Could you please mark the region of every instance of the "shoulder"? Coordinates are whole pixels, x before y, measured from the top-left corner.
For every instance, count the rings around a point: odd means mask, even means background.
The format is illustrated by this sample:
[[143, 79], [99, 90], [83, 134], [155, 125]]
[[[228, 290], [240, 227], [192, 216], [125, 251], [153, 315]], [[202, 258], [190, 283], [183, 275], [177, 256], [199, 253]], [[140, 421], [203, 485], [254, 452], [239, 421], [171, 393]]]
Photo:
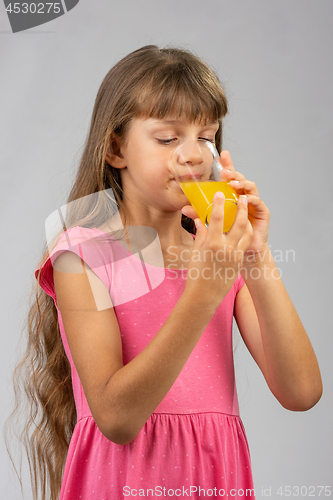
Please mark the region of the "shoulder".
[[85, 228], [80, 226], [76, 226], [68, 229], [56, 237], [47, 236], [48, 253], [45, 259], [42, 263], [35, 271], [35, 277], [41, 287], [46, 293], [55, 299], [55, 294], [53, 274], [54, 270], [65, 273], [81, 273], [87, 269], [97, 276], [109, 290], [111, 283], [111, 276], [110, 265], [112, 258], [110, 248], [103, 244], [105, 241], [103, 234], [94, 228]]

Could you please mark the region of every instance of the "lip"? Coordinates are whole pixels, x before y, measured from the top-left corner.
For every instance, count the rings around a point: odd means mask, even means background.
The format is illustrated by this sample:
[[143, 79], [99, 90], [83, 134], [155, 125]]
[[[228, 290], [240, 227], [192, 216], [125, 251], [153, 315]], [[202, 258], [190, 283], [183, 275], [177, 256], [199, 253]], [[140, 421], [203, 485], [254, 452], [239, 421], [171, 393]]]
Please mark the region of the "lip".
[[201, 178], [201, 174], [199, 173], [196, 174], [194, 173], [190, 174], [185, 174], [180, 177], [180, 181], [191, 179], [192, 179], [196, 180]]

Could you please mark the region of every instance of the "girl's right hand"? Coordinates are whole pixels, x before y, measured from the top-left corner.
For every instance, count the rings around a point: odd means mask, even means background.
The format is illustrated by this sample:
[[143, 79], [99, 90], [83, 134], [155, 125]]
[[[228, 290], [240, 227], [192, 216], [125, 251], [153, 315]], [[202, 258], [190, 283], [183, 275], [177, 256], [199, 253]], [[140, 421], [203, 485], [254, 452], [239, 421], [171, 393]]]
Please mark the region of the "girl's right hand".
[[[211, 305], [218, 306], [231, 288], [237, 277], [242, 266], [244, 253], [251, 244], [253, 236], [252, 226], [248, 219], [247, 195], [240, 195], [238, 203], [235, 221], [228, 233], [223, 233], [224, 207], [225, 198], [223, 193], [216, 193], [213, 200], [213, 206], [208, 229], [203, 225], [199, 218], [194, 218], [197, 229], [196, 236], [189, 263], [184, 293], [188, 294], [201, 302], [206, 301]], [[190, 209], [185, 208], [185, 215], [191, 217]]]

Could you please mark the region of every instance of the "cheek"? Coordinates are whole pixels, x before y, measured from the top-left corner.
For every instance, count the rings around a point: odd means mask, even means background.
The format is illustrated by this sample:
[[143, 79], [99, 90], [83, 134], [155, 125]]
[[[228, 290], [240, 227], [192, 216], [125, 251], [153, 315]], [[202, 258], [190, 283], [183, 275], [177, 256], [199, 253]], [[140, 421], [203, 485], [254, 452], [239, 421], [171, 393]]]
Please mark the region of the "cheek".
[[169, 165], [169, 160], [171, 155], [170, 151], [157, 147], [153, 144], [144, 144], [143, 141], [134, 140], [130, 142], [130, 147], [124, 152], [126, 156], [126, 163], [130, 171], [133, 172], [133, 176], [137, 176], [136, 182], [140, 184], [143, 178], [150, 185], [156, 184], [160, 181], [170, 179], [171, 175]]
[[155, 155], [143, 156], [140, 159], [140, 169], [144, 174], [147, 179], [151, 182], [168, 179], [170, 176], [170, 172], [168, 162], [168, 160], [161, 155]]

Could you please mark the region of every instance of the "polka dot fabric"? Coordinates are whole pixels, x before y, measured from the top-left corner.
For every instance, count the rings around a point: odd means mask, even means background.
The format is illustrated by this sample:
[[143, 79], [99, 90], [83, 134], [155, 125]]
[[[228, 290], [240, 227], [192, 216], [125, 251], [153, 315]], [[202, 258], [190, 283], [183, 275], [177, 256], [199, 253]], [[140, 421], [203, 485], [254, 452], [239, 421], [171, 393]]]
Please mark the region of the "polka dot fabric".
[[[60, 312], [58, 314], [61, 335], [66, 353], [71, 364], [73, 389], [77, 411], [77, 421], [69, 447], [59, 500], [108, 500], [139, 497], [176, 497], [198, 499], [208, 495], [214, 498], [255, 498], [249, 449], [244, 427], [240, 417], [233, 362], [232, 329], [234, 303], [236, 295], [245, 282], [239, 274], [235, 283], [222, 302], [195, 347], [176, 381], [134, 440], [127, 445], [118, 445], [110, 441], [100, 432], [93, 419], [71, 356]], [[185, 287], [187, 270], [163, 269], [146, 264], [145, 280], [151, 281], [147, 292], [136, 284], [143, 280], [142, 261], [129, 253], [119, 259], [117, 242], [103, 244], [103, 230], [76, 227], [66, 231], [76, 243], [69, 248], [67, 239], [62, 237], [41, 269], [40, 286], [55, 299], [52, 266], [55, 256], [66, 250], [73, 251], [85, 261], [108, 288], [119, 324], [123, 350], [123, 363], [127, 363], [145, 348], [157, 333], [173, 310]], [[125, 302], [121, 297], [126, 289], [135, 290], [134, 298]], [[34, 272], [37, 278], [39, 268]]]

